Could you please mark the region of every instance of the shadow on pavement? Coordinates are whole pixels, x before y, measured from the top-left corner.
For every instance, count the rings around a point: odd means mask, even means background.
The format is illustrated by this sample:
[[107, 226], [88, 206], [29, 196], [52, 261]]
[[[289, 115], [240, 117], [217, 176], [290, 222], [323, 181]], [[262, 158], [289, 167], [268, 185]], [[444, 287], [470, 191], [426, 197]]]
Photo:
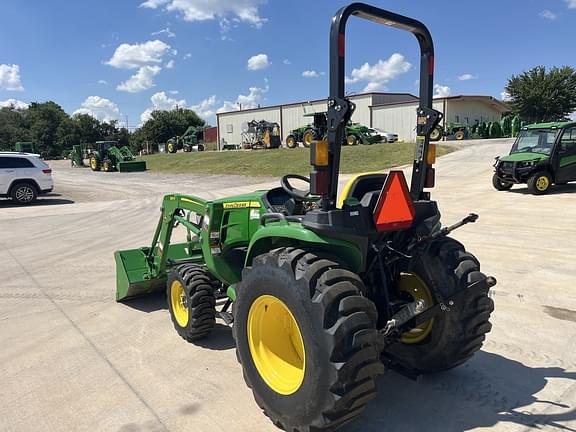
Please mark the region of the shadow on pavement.
[[134, 309], [148, 313], [154, 312], [160, 310], [167, 310], [168, 308], [166, 297], [166, 293], [164, 291], [160, 291], [150, 294], [144, 295], [144, 296], [126, 300], [121, 302], [123, 304]]
[[[565, 194], [576, 193], [576, 184], [572, 183], [573, 184], [559, 185], [552, 185], [546, 195], [550, 195]], [[508, 192], [528, 195], [532, 195], [531, 194], [526, 187], [518, 188], [514, 187]]]
[[49, 194], [40, 196], [37, 200], [30, 204], [26, 206], [19, 205], [15, 203], [9, 199], [0, 199], [0, 208], [7, 207], [5, 208], [16, 207], [32, 207], [41, 206], [60, 205], [73, 204], [75, 201], [63, 198], [58, 198], [62, 196], [59, 194]]
[[213, 350], [227, 350], [235, 348], [235, 343], [234, 339], [232, 335], [232, 328], [217, 322], [214, 328], [208, 337], [195, 341], [194, 344], [203, 348]]
[[[369, 405], [360, 418], [341, 430], [345, 432], [365, 432], [424, 431], [461, 432], [479, 428], [492, 427], [500, 423], [499, 430], [505, 428], [507, 423], [540, 430], [546, 425], [564, 431], [576, 431], [562, 423], [576, 421], [576, 410], [574, 403], [576, 372], [569, 372], [559, 367], [530, 367], [493, 353], [479, 352], [468, 364], [450, 371], [424, 377], [417, 383], [394, 373], [388, 373], [378, 380], [378, 396]], [[549, 379], [564, 379], [569, 389], [555, 396], [561, 403], [540, 399], [535, 395], [546, 388]]]

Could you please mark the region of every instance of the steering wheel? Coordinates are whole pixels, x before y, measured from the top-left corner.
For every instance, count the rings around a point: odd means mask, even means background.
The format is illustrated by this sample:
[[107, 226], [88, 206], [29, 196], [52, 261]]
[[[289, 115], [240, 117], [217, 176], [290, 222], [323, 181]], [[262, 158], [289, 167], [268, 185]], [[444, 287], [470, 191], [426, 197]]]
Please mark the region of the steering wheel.
[[284, 191], [297, 201], [303, 202], [306, 201], [316, 201], [317, 197], [313, 197], [310, 193], [310, 188], [306, 191], [300, 190], [293, 187], [290, 182], [291, 179], [295, 180], [299, 180], [310, 184], [310, 179], [304, 176], [295, 174], [289, 174], [282, 177], [281, 181], [281, 185]]

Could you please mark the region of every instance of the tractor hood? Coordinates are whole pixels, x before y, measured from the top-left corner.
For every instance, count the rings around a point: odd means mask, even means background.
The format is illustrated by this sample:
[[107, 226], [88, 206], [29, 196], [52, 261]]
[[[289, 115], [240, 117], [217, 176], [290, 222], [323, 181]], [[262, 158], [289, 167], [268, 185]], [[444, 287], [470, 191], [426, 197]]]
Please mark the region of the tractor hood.
[[533, 161], [538, 161], [545, 160], [549, 159], [549, 156], [545, 154], [532, 152], [521, 152], [517, 153], [514, 153], [500, 158], [499, 160], [504, 162]]

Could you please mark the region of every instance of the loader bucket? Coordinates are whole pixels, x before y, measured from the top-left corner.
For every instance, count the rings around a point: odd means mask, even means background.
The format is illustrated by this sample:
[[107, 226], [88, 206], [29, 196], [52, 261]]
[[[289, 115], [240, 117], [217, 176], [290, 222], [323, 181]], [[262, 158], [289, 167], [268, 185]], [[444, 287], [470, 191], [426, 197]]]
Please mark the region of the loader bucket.
[[140, 248], [131, 250], [115, 251], [116, 272], [117, 280], [116, 301], [120, 301], [152, 293], [158, 291], [164, 290], [166, 281], [165, 277], [157, 278], [152, 278], [146, 256], [147, 248]]
[[119, 162], [118, 165], [118, 171], [121, 172], [137, 172], [146, 171], [147, 167], [145, 161], [126, 161], [124, 162]]

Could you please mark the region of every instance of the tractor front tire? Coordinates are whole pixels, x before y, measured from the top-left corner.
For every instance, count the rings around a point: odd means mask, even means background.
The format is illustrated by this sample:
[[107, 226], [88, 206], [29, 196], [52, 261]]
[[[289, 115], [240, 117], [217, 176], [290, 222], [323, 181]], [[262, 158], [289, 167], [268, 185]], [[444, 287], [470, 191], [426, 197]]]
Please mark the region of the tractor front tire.
[[496, 173], [493, 175], [492, 182], [493, 186], [496, 190], [501, 191], [506, 191], [510, 190], [513, 186], [513, 183], [511, 183], [505, 182], [500, 179]]
[[[442, 312], [416, 329], [404, 334], [400, 340], [386, 348], [383, 355], [402, 366], [420, 373], [436, 373], [453, 368], [465, 362], [481, 348], [486, 335], [491, 329], [490, 316], [494, 308], [493, 300], [488, 296], [488, 288], [473, 288], [452, 305], [447, 304], [448, 310]], [[448, 298], [458, 291], [486, 277], [480, 271], [479, 262], [474, 256], [466, 251], [462, 244], [450, 238], [445, 238], [434, 243], [428, 252], [422, 255], [411, 272], [413, 297], [429, 298], [435, 303], [430, 287], [434, 287], [442, 298]]]
[[461, 141], [465, 139], [465, 135], [466, 136], [464, 131], [458, 130], [460, 131], [456, 131], [455, 135], [455, 139], [459, 141]]
[[237, 287], [237, 298], [234, 304], [234, 323], [233, 332], [236, 343], [238, 360], [242, 365], [245, 381], [252, 390], [256, 402], [274, 424], [290, 432], [302, 432], [334, 430], [358, 416], [376, 393], [374, 377], [384, 371], [376, 344], [378, 336], [376, 328], [377, 312], [374, 304], [362, 295], [363, 283], [357, 275], [341, 268], [338, 264], [309, 251], [293, 248], [281, 248], [256, 257], [252, 265], [243, 271], [242, 280]]
[[438, 126], [431, 132], [430, 137], [430, 141], [440, 141], [444, 135], [444, 131], [442, 127], [440, 126]]
[[111, 160], [109, 159], [105, 159], [102, 164], [102, 171], [106, 172], [110, 172], [114, 171], [114, 166]]
[[168, 153], [172, 153], [172, 154], [177, 152], [177, 148], [175, 143], [169, 142], [167, 145], [167, 149]]
[[286, 144], [287, 148], [293, 149], [298, 147], [298, 144], [294, 136], [295, 135], [289, 135], [286, 139]]
[[214, 291], [214, 279], [203, 267], [193, 264], [183, 264], [170, 271], [167, 282], [167, 297], [171, 319], [178, 334], [184, 339], [190, 342], [206, 337], [214, 327], [216, 312], [215, 308], [216, 302]]
[[346, 139], [345, 143], [350, 146], [354, 146], [359, 144], [359, 142], [358, 138], [354, 135], [349, 135]]
[[101, 169], [101, 163], [98, 157], [92, 156], [90, 159], [90, 167], [92, 171], [100, 171]]
[[551, 175], [544, 171], [542, 171], [533, 175], [528, 179], [527, 184], [529, 192], [535, 195], [542, 195], [546, 194], [549, 190], [552, 184], [552, 180]]

